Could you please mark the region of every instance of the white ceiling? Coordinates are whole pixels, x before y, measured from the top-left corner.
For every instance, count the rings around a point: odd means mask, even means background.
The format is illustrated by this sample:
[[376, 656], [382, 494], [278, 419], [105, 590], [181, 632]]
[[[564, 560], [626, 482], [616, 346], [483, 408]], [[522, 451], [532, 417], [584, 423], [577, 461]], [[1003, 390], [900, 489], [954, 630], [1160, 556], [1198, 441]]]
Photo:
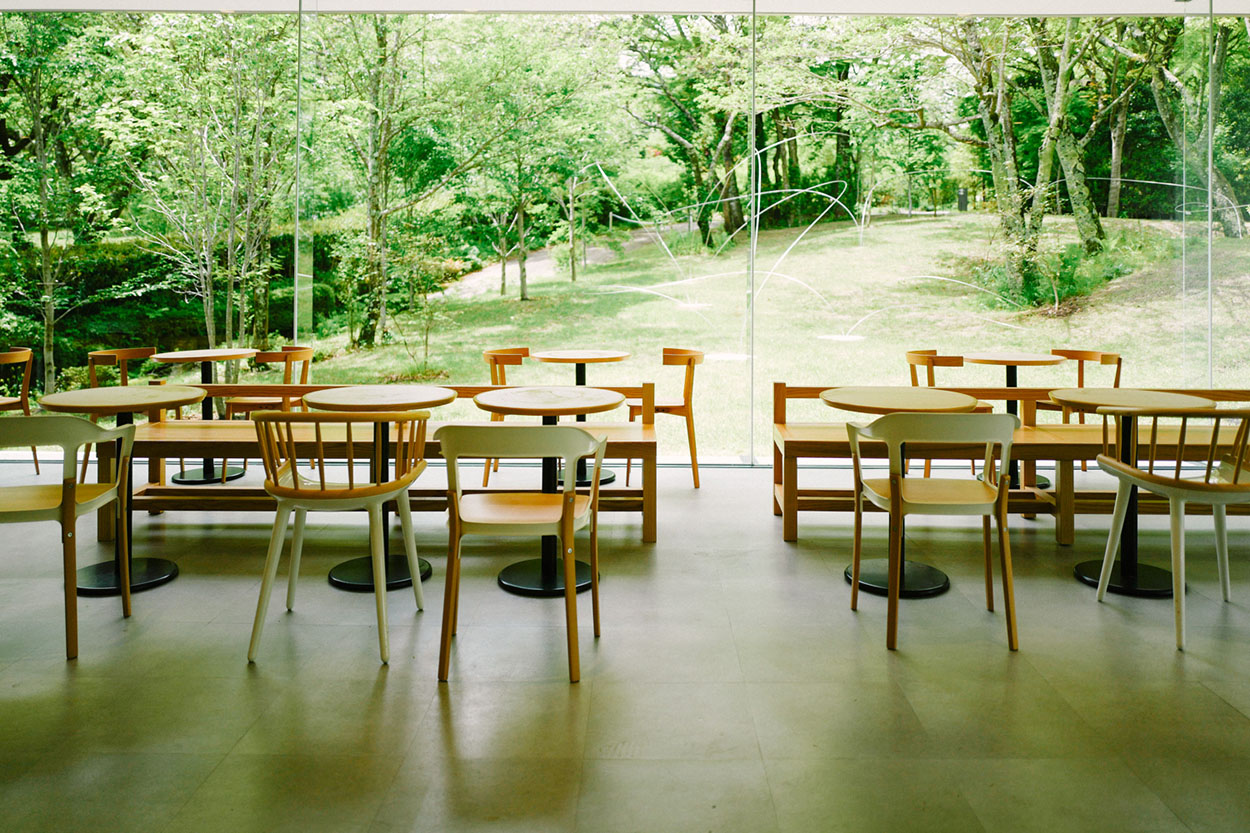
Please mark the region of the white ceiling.
[[[897, 15], [1083, 15], [1146, 15], [1207, 14], [1209, 0], [1051, 0], [981, 0], [756, 0], [754, 6], [759, 13]], [[332, 12], [554, 12], [623, 13], [750, 13], [753, 0], [302, 0], [303, 11]], [[0, 10], [165, 11], [206, 12], [294, 12], [301, 9], [300, 0], [0, 0]], [[1211, 0], [1216, 14], [1250, 16], [1250, 0]]]

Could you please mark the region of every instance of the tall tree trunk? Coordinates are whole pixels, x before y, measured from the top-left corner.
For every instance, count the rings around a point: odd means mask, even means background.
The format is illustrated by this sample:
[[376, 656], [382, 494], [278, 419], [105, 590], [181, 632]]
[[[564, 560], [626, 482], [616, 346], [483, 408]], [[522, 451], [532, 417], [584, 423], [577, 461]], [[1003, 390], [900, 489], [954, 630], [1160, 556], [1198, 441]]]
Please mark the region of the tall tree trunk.
[[1056, 145], [1056, 152], [1066, 181], [1069, 199], [1083, 250], [1089, 256], [1102, 251], [1105, 233], [1087, 183], [1081, 150], [1069, 127], [1065, 124], [1060, 131]]
[[576, 226], [576, 206], [573, 180], [570, 178], [569, 189], [568, 218], [569, 222], [569, 259], [571, 278], [571, 282], [576, 282], [577, 277]]
[[506, 296], [507, 279], [506, 274], [507, 252], [503, 251], [501, 256], [500, 265], [500, 296]]
[[1105, 217], [1114, 218], [1119, 217], [1122, 183], [1123, 157], [1127, 129], [1127, 119], [1129, 108], [1129, 98], [1125, 98], [1113, 106], [1110, 122], [1110, 163], [1107, 205]]
[[724, 168], [724, 175], [720, 184], [720, 191], [722, 202], [722, 214], [725, 225], [725, 232], [727, 236], [735, 235], [744, 225], [744, 216], [738, 184], [733, 153], [733, 140], [735, 116], [731, 114], [727, 116], [729, 123], [726, 128], [727, 140], [721, 143], [721, 162]]
[[520, 291], [520, 301], [529, 300], [526, 268], [528, 252], [527, 248], [525, 222], [525, 208], [523, 204], [517, 208], [518, 243], [519, 250], [518, 260]]

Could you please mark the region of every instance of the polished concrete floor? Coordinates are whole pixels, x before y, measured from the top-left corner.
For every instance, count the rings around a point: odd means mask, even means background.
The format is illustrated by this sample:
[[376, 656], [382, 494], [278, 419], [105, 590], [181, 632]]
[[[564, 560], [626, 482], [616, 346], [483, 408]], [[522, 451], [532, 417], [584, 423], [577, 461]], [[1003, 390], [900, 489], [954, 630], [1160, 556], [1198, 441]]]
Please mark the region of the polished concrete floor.
[[[418, 515], [418, 545], [435, 567], [421, 614], [409, 589], [389, 593], [391, 663], [379, 665], [373, 597], [333, 590], [324, 579], [329, 566], [365, 548], [366, 520], [357, 514], [312, 516], [295, 613], [275, 594], [257, 664], [247, 664], [246, 651], [269, 524], [265, 515], [188, 513], [136, 517], [136, 555], [161, 554], [178, 561], [179, 579], [135, 597], [133, 619], [122, 620], [117, 598], [81, 599], [81, 654], [73, 663], [64, 660], [56, 525], [0, 526], [0, 831], [334, 831], [745, 831], [1250, 831], [1250, 523], [1232, 522], [1234, 602], [1220, 602], [1208, 519], [1192, 519], [1188, 651], [1174, 650], [1171, 602], [1115, 597], [1102, 604], [1070, 577], [1073, 561], [1100, 555], [1107, 517], [1081, 519], [1076, 547], [1055, 546], [1051, 521], [1012, 519], [1021, 650], [1007, 652], [1003, 614], [984, 611], [978, 523], [909, 523], [909, 555], [948, 570], [953, 589], [939, 598], [903, 602], [899, 652], [884, 650], [885, 600], [867, 595], [853, 614], [842, 570], [849, 558], [849, 516], [805, 516], [798, 544], [784, 544], [769, 504], [769, 471], [707, 468], [697, 492], [683, 469], [663, 469], [659, 544], [641, 545], [636, 519], [605, 515], [602, 536], [603, 635], [591, 637], [588, 596], [581, 596], [582, 682], [568, 684], [561, 602], [508, 596], [494, 584], [499, 568], [536, 550], [530, 542], [474, 539], [466, 546], [460, 624], [449, 683], [435, 682], [446, 542], [442, 516]], [[1151, 561], [1166, 560], [1165, 524], [1154, 517], [1141, 539]], [[80, 543], [83, 564], [109, 556], [89, 521]], [[17, 461], [0, 465], [0, 481], [22, 482], [29, 471]], [[885, 527], [875, 517], [867, 530], [867, 549], [882, 551]]]

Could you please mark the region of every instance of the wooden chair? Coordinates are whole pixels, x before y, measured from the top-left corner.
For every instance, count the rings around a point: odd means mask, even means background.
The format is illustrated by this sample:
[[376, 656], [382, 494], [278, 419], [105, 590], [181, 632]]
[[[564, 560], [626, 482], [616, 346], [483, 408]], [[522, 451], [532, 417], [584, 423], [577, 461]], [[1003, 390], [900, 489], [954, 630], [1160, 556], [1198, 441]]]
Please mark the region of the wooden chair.
[[[506, 366], [520, 366], [530, 353], [529, 347], [518, 347], [514, 348], [500, 348], [483, 351], [483, 355], [489, 366], [491, 385], [506, 385]], [[498, 460], [485, 460], [484, 465], [482, 487], [488, 486], [491, 470], [498, 471]], [[504, 415], [491, 412], [490, 417], [491, 422], [504, 420]]]
[[[574, 532], [589, 524], [592, 613], [594, 637], [600, 636], [597, 520], [600, 469], [607, 441], [573, 426], [529, 426], [445, 425], [435, 433], [448, 468], [450, 534], [438, 677], [441, 682], [448, 679], [451, 639], [455, 635], [458, 607], [462, 537], [471, 534], [514, 536], [559, 535], [563, 562], [569, 674], [571, 682], [578, 682], [580, 675], [577, 623]], [[578, 459], [595, 455], [589, 495], [576, 494], [573, 477], [564, 477], [562, 493], [504, 492], [463, 495], [460, 483], [458, 462], [463, 458], [508, 459], [561, 458], [565, 472], [574, 471]]]
[[[655, 413], [664, 413], [685, 417], [694, 488], [699, 488], [699, 479], [695, 435], [692, 411], [695, 366], [702, 363], [704, 359], [704, 353], [697, 350], [674, 348], [662, 348], [662, 363], [667, 366], [685, 366], [685, 373], [682, 400], [658, 400], [655, 405]], [[626, 404], [629, 410], [629, 419], [632, 423], [642, 412], [642, 401], [638, 399], [627, 399]], [[631, 461], [627, 459], [626, 476], [626, 486], [629, 484]]]
[[[940, 355], [935, 348], [906, 351], [905, 358], [909, 367], [910, 380], [913, 387], [922, 385], [919, 374], [919, 368], [925, 368], [924, 386], [936, 387], [935, 367], [963, 367], [964, 361], [962, 356], [950, 355]], [[993, 404], [979, 400], [972, 413], [993, 413]], [[931, 474], [931, 460], [925, 459], [923, 475], [928, 478]], [[970, 469], [975, 472], [975, 461], [970, 461]]]
[[[298, 376], [298, 384], [305, 385], [309, 383], [310, 369], [313, 359], [314, 349], [310, 347], [292, 346], [283, 346], [279, 351], [259, 352], [254, 355], [253, 361], [258, 364], [281, 364], [283, 371], [283, 384], [293, 384], [296, 376], [296, 365], [299, 365]], [[297, 396], [268, 397], [262, 396], [236, 396], [225, 399], [226, 419], [232, 419], [237, 414], [249, 414], [254, 411], [278, 409], [284, 411], [295, 409], [302, 409], [301, 399]]]
[[[128, 531], [122, 498], [127, 494], [127, 479], [135, 429], [131, 424], [107, 430], [77, 416], [51, 415], [8, 419], [0, 423], [0, 448], [30, 445], [58, 445], [63, 451], [62, 482], [57, 484], [0, 487], [0, 524], [55, 520], [61, 524], [64, 585], [66, 655], [69, 660], [78, 656], [76, 533], [76, 518], [113, 502], [115, 506], [119, 551], [126, 554]], [[105, 483], [80, 483], [76, 478], [77, 456], [83, 446], [119, 440], [121, 444], [112, 480]], [[129, 561], [123, 554], [120, 575], [123, 617], [131, 616]]]
[[[1011, 651], [1018, 648], [1009, 540], [1006, 522], [1010, 459], [1013, 431], [1020, 425], [1018, 418], [1010, 414], [926, 414], [902, 413], [883, 416], [868, 425], [847, 423], [856, 490], [851, 591], [851, 610], [857, 609], [864, 499], [890, 513], [887, 649], [896, 649], [903, 518], [911, 514], [982, 515], [987, 610], [994, 610], [990, 545], [990, 515], [997, 520], [1008, 644]], [[965, 478], [904, 478], [903, 443], [945, 443], [985, 446], [981, 480]], [[861, 463], [860, 440], [876, 440], [886, 444], [889, 457], [888, 478], [864, 478]]]
[[[1216, 558], [1224, 602], [1230, 601], [1226, 508], [1230, 504], [1250, 503], [1250, 474], [1247, 470], [1247, 435], [1250, 431], [1250, 409], [1144, 410], [1101, 408], [1096, 413], [1119, 420], [1133, 419], [1131, 459], [1139, 463], [1123, 463], [1118, 448], [1115, 455], [1104, 453], [1096, 457], [1099, 468], [1119, 479], [1115, 504], [1097, 592], [1097, 600], [1103, 602], [1112, 573], [1133, 485], [1169, 499], [1171, 538], [1171, 562], [1177, 650], [1185, 649], [1185, 509], [1188, 502], [1211, 505], [1214, 523]], [[1174, 433], [1161, 429], [1160, 419], [1179, 424]], [[1139, 437], [1148, 420], [1149, 432], [1144, 451]], [[1184, 460], [1198, 461], [1198, 471], [1185, 471]], [[1161, 459], [1176, 458], [1165, 466], [1159, 464]]]
[[[14, 347], [0, 353], [0, 366], [9, 365], [21, 365], [20, 373], [21, 377], [19, 397], [0, 396], [0, 411], [21, 410], [26, 417], [31, 415], [29, 400], [30, 382], [33, 363], [33, 353], [31, 349], [22, 347]], [[40, 473], [36, 446], [31, 446], [32, 455], [36, 474]]]
[[[97, 368], [107, 366], [116, 366], [118, 370], [118, 383], [122, 386], [129, 386], [129, 362], [145, 360], [156, 353], [156, 347], [140, 347], [97, 350], [87, 353], [89, 387], [94, 388], [101, 386]], [[91, 449], [88, 445], [82, 463], [81, 480], [86, 480]], [[93, 422], [98, 422], [98, 415], [92, 415], [88, 418]]]
[[[1085, 366], [1087, 362], [1115, 368], [1111, 387], [1119, 388], [1121, 383], [1122, 359], [1119, 354], [1108, 352], [1058, 348], [1050, 350], [1053, 355], [1062, 356], [1077, 363], [1077, 388], [1086, 386]], [[1071, 411], [1054, 402], [1043, 400], [1036, 403], [1037, 411], [1058, 411], [1062, 413], [1062, 423], [1070, 424]], [[1085, 423], [1084, 411], [1077, 414], [1080, 425]], [[1081, 460], [1081, 471], [1087, 471], [1087, 461]]]
[[[383, 539], [387, 532], [383, 525], [382, 506], [393, 499], [399, 513], [417, 608], [423, 610], [423, 595], [407, 490], [425, 468], [424, 451], [428, 411], [336, 413], [258, 411], [252, 413], [265, 472], [265, 491], [278, 501], [248, 653], [249, 663], [255, 660], [290, 515], [294, 510], [295, 522], [288, 579], [287, 610], [293, 609], [307, 511], [345, 511], [363, 509], [368, 511], [381, 662], [389, 660]], [[381, 474], [390, 468], [380, 456], [377, 438], [381, 431], [391, 431], [395, 475]], [[347, 460], [346, 483], [327, 479], [327, 457]], [[356, 477], [356, 462], [370, 461], [370, 475], [363, 479]], [[311, 476], [299, 472], [297, 456], [311, 461]], [[367, 457], [356, 454], [362, 441], [368, 446]]]

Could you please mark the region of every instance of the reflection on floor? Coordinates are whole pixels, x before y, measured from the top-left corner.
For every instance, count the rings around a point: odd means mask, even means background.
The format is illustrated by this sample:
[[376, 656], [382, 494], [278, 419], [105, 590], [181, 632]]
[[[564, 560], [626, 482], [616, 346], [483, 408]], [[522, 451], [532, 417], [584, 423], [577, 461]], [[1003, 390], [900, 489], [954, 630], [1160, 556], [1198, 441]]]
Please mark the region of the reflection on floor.
[[[443, 517], [418, 514], [418, 544], [436, 568], [419, 615], [409, 589], [389, 594], [391, 665], [379, 666], [372, 598], [333, 590], [323, 578], [330, 565], [365, 550], [364, 516], [312, 516], [296, 610], [288, 614], [276, 592], [257, 665], [244, 661], [270, 519], [262, 515], [186, 513], [136, 517], [136, 552], [176, 558], [182, 575], [172, 584], [135, 596], [133, 619], [123, 622], [117, 598], [81, 600], [81, 659], [63, 661], [59, 546], [54, 525], [6, 526], [0, 548], [0, 805], [4, 831], [417, 831], [421, 830], [658, 831], [1244, 831], [1250, 828], [1250, 524], [1232, 523], [1234, 603], [1220, 603], [1208, 519], [1195, 519], [1190, 537], [1189, 651], [1174, 651], [1171, 602], [1114, 597], [1101, 606], [1070, 574], [1074, 560], [1100, 555], [1107, 518], [1081, 519], [1076, 547], [1056, 547], [1049, 520], [1013, 520], [1021, 651], [1008, 653], [1002, 616], [983, 610], [979, 524], [909, 522], [909, 554], [949, 571], [954, 589], [940, 598], [903, 602], [898, 653], [884, 650], [885, 600], [867, 595], [858, 614], [848, 611], [849, 516], [805, 517], [798, 544], [784, 544], [769, 508], [770, 472], [706, 468], [701, 491], [691, 490], [687, 470], [662, 470], [660, 544], [641, 546], [635, 520], [608, 515], [602, 532], [604, 636], [593, 642], [585, 596], [581, 684], [567, 684], [561, 602], [508, 596], [494, 585], [497, 570], [536, 549], [525, 542], [472, 539], [466, 551], [459, 630], [449, 684], [435, 682], [446, 542]], [[1168, 545], [1163, 519], [1147, 520], [1142, 549], [1158, 563]], [[83, 563], [107, 556], [90, 523], [80, 537]], [[866, 534], [869, 552], [884, 550], [884, 527], [875, 517]], [[24, 475], [18, 464], [3, 464], [0, 480]]]

